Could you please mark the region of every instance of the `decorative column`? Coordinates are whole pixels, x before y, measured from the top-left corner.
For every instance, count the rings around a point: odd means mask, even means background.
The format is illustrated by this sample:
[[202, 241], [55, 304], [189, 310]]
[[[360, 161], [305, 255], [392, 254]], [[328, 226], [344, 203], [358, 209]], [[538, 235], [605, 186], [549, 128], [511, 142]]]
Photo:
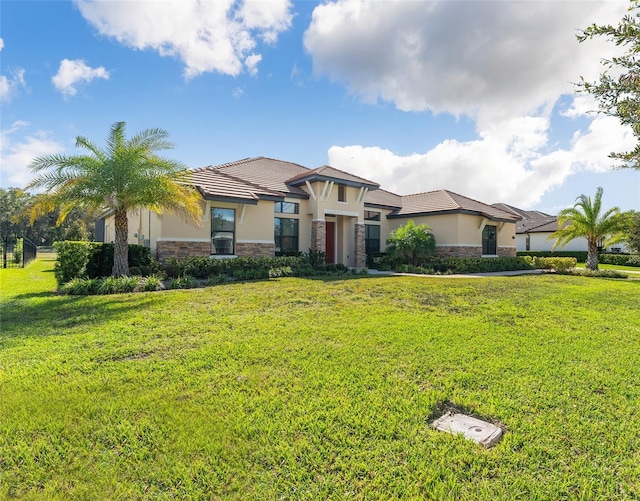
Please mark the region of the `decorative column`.
[[326, 224], [324, 220], [312, 220], [311, 235], [311, 249], [318, 251], [326, 252]]
[[355, 223], [355, 268], [366, 268], [366, 259], [365, 236], [365, 225], [361, 223]]

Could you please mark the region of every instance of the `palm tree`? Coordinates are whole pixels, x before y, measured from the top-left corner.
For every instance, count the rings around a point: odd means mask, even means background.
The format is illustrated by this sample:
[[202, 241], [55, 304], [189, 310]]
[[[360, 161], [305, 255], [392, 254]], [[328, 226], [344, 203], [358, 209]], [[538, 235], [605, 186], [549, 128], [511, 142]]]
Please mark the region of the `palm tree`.
[[558, 246], [562, 247], [575, 238], [585, 237], [588, 243], [587, 268], [591, 270], [598, 270], [598, 243], [603, 248], [626, 239], [623, 233], [627, 224], [627, 214], [621, 212], [618, 207], [614, 207], [601, 214], [601, 205], [603, 189], [599, 186], [594, 200], [583, 194], [577, 197], [574, 207], [561, 210], [557, 218], [558, 230], [551, 235], [548, 239], [557, 238], [552, 250], [555, 250]]
[[115, 222], [114, 266], [112, 272], [114, 276], [128, 275], [128, 223], [127, 212], [137, 208], [144, 208], [157, 212], [165, 211], [182, 216], [184, 219], [199, 223], [202, 214], [200, 205], [201, 197], [193, 186], [188, 183], [188, 171], [180, 162], [160, 157], [154, 152], [173, 148], [173, 144], [167, 140], [168, 132], [157, 128], [144, 130], [127, 140], [125, 133], [125, 122], [116, 122], [111, 128], [103, 150], [86, 138], [79, 135], [76, 139], [76, 147], [88, 150], [89, 155], [51, 155], [35, 158], [29, 168], [38, 175], [26, 188], [45, 189], [45, 193], [30, 210], [32, 220], [59, 207], [60, 211], [57, 224], [62, 223], [68, 214], [76, 207], [82, 207], [88, 210], [113, 210]]

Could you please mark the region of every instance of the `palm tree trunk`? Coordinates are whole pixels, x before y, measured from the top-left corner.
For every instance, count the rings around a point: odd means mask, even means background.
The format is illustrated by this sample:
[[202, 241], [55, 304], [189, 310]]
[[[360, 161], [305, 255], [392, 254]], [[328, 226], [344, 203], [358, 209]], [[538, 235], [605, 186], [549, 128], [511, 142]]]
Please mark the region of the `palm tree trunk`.
[[125, 276], [129, 275], [128, 258], [128, 222], [126, 209], [118, 209], [115, 213], [115, 235], [114, 258], [114, 263], [112, 271], [112, 276]]
[[588, 241], [588, 251], [586, 267], [591, 270], [598, 270], [598, 250], [596, 242]]

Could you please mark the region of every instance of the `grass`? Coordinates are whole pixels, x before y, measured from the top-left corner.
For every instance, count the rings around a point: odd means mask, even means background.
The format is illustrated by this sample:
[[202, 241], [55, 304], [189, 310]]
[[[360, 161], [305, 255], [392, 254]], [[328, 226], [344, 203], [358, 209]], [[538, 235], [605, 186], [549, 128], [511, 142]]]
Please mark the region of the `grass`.
[[[640, 267], [635, 266], [617, 265], [605, 264], [599, 263], [599, 269], [610, 270], [618, 270], [627, 272], [631, 272], [640, 273]], [[579, 263], [575, 266], [578, 268], [586, 268], [586, 263]]]
[[[22, 270], [0, 270], [0, 498], [49, 499], [525, 499], [636, 499], [640, 497], [640, 327], [638, 313], [640, 281], [548, 275], [475, 279], [417, 277], [367, 277], [327, 280], [282, 279], [177, 291], [82, 297], [53, 295], [52, 261], [39, 260]], [[462, 438], [434, 431], [427, 425], [447, 403], [500, 423], [507, 431], [499, 445], [487, 450]]]

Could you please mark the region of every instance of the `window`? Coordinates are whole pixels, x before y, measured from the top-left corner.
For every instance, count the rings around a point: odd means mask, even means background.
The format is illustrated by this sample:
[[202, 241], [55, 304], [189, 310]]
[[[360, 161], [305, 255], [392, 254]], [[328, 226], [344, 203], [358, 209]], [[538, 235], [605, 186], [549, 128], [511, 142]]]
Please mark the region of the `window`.
[[494, 225], [485, 225], [482, 234], [482, 255], [497, 255], [497, 241], [496, 243], [497, 227]]
[[381, 217], [381, 213], [379, 212], [365, 210], [364, 213], [364, 219], [367, 221], [380, 221]]
[[274, 218], [274, 235], [275, 251], [285, 253], [294, 252], [298, 252], [299, 230], [299, 220], [291, 218]]
[[235, 209], [211, 208], [211, 232], [212, 254], [223, 255], [233, 255], [235, 248]]
[[365, 225], [365, 250], [366, 254], [376, 253], [380, 252], [380, 225]]
[[338, 201], [341, 202], [345, 202], [347, 201], [346, 194], [346, 186], [342, 185], [338, 185]]
[[291, 202], [276, 202], [274, 206], [275, 210], [275, 213], [294, 214], [299, 214], [299, 204]]
[[531, 242], [530, 235], [528, 232], [526, 235], [526, 251], [530, 251]]

